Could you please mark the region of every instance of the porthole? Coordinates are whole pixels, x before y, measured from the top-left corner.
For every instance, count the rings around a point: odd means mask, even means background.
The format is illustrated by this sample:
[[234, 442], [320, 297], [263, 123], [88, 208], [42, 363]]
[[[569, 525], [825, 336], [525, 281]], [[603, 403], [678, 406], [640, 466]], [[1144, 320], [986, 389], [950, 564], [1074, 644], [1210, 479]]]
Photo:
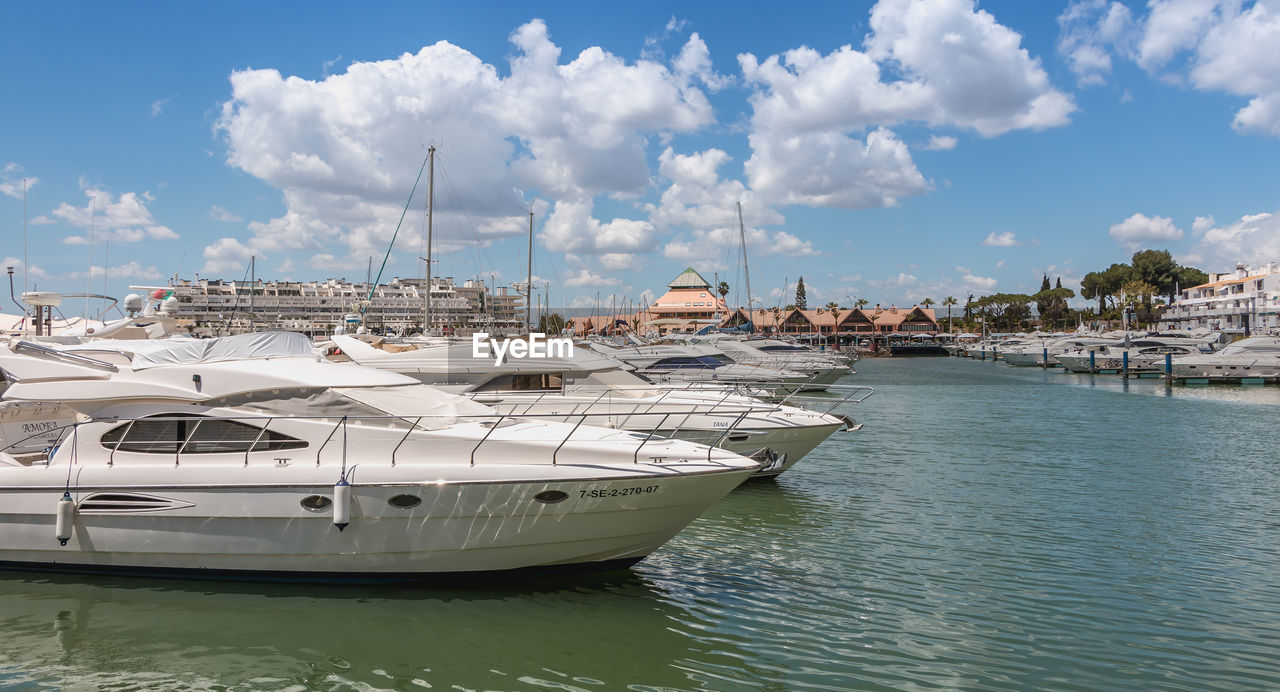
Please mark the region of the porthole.
[[546, 490], [535, 495], [533, 499], [545, 504], [553, 504], [561, 502], [567, 498], [568, 494], [559, 490]]
[[422, 502], [421, 498], [413, 495], [403, 494], [391, 497], [388, 501], [389, 504], [395, 507], [406, 509], [418, 506]]
[[320, 495], [312, 495], [304, 498], [300, 503], [303, 508], [312, 511], [318, 511], [328, 509], [332, 504], [332, 500], [328, 497]]

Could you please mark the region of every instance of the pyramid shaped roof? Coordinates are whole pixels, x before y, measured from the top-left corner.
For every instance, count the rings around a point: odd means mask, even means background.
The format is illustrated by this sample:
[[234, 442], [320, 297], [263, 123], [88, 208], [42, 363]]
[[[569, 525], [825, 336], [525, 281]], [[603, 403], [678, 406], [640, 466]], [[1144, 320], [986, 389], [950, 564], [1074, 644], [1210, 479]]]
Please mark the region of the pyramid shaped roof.
[[709, 290], [711, 286], [702, 276], [691, 267], [688, 267], [667, 286], [672, 289], [683, 288], [692, 288]]

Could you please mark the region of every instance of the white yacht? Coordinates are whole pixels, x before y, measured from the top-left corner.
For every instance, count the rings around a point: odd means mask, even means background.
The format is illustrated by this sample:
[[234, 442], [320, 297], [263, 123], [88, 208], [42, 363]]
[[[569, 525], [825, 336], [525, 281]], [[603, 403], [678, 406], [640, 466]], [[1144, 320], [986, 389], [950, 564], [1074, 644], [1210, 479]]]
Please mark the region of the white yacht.
[[1145, 336], [1123, 340], [1108, 340], [1086, 345], [1072, 351], [1058, 355], [1058, 360], [1066, 371], [1079, 373], [1119, 372], [1127, 366], [1130, 372], [1163, 372], [1167, 356], [1176, 359], [1191, 355], [1212, 352], [1214, 347], [1209, 342], [1182, 337]]
[[490, 408], [393, 373], [322, 360], [301, 334], [271, 333], [203, 340], [109, 342], [53, 347], [22, 342], [0, 350], [0, 366], [12, 383], [4, 397], [10, 401], [63, 402], [82, 417], [64, 430], [56, 448], [37, 454], [0, 453], [0, 565], [26, 569], [299, 581], [406, 581], [444, 574], [624, 567], [651, 553], [758, 468], [761, 463], [725, 450], [581, 423], [569, 424], [499, 414]]
[[823, 391], [828, 385], [815, 382], [812, 376], [799, 372], [755, 365], [739, 364], [714, 347], [703, 345], [660, 344], [616, 347], [592, 340], [588, 346], [596, 352], [627, 364], [634, 368], [636, 373], [654, 383], [700, 383], [716, 385], [742, 386], [759, 388], [764, 395], [781, 398], [798, 391]]
[[[814, 385], [833, 384], [842, 377], [854, 373], [846, 356], [815, 351], [808, 348], [774, 339], [764, 340], [746, 340], [731, 338], [713, 338], [705, 342], [737, 363], [802, 373], [810, 377]], [[692, 337], [690, 343], [702, 343], [706, 337]]]
[[1062, 365], [1057, 356], [1094, 347], [1120, 343], [1115, 339], [1084, 335], [1060, 336], [1028, 340], [1000, 351], [1001, 358], [1010, 366], [1029, 366], [1052, 367]]
[[1231, 343], [1215, 353], [1191, 355], [1173, 359], [1172, 364], [1172, 374], [1174, 378], [1189, 381], [1209, 381], [1280, 382], [1280, 337], [1266, 336], [1253, 336]]
[[[43, 343], [75, 344], [97, 339], [144, 339], [159, 338], [172, 332], [175, 326], [176, 300], [157, 296], [151, 302], [134, 293], [125, 299], [126, 317], [106, 322], [58, 319], [51, 319], [51, 309], [61, 303], [63, 295], [50, 292], [29, 292], [23, 294], [23, 300], [36, 309], [36, 315], [0, 316], [0, 332]], [[56, 401], [23, 402], [2, 400], [10, 381], [0, 371], [0, 447], [10, 447], [13, 452], [23, 454], [38, 452], [56, 443], [62, 427], [73, 422], [75, 412]], [[45, 318], [36, 336], [36, 322], [42, 311]]]
[[835, 413], [840, 405], [860, 402], [875, 393], [870, 387], [849, 387], [846, 395], [823, 400], [825, 410], [817, 411], [786, 404], [769, 404], [731, 389], [702, 389], [654, 385], [627, 371], [626, 365], [583, 348], [575, 348], [568, 356], [502, 360], [473, 357], [471, 344], [441, 344], [403, 350], [400, 344], [374, 341], [377, 346], [349, 336], [334, 336], [333, 341], [345, 355], [361, 365], [393, 371], [489, 405], [501, 412], [572, 422], [573, 415], [588, 414], [600, 425], [698, 442], [749, 455], [767, 448], [770, 461], [756, 476], [775, 476], [790, 468], [834, 432], [858, 430], [858, 424], [848, 416]]

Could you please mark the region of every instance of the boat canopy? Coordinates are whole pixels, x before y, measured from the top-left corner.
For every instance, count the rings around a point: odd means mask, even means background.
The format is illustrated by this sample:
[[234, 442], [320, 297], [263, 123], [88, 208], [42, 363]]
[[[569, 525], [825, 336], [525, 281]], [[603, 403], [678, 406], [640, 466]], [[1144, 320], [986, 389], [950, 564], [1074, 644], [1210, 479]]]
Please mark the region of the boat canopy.
[[194, 339], [190, 338], [138, 341], [99, 341], [63, 346], [60, 350], [90, 355], [94, 352], [112, 352], [128, 354], [131, 358], [130, 367], [136, 370], [163, 365], [209, 363], [222, 361], [260, 359], [278, 357], [313, 356], [315, 351], [309, 339], [304, 335], [292, 332], [274, 331], [243, 334], [210, 339]]

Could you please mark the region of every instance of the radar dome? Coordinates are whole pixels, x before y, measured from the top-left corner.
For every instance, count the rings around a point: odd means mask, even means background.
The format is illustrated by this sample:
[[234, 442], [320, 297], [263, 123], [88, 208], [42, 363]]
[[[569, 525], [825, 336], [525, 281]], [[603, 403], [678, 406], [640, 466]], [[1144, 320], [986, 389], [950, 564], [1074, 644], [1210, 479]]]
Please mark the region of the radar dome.
[[131, 312], [137, 312], [142, 310], [143, 306], [143, 298], [139, 294], [131, 293], [126, 296], [124, 300], [124, 310]]

